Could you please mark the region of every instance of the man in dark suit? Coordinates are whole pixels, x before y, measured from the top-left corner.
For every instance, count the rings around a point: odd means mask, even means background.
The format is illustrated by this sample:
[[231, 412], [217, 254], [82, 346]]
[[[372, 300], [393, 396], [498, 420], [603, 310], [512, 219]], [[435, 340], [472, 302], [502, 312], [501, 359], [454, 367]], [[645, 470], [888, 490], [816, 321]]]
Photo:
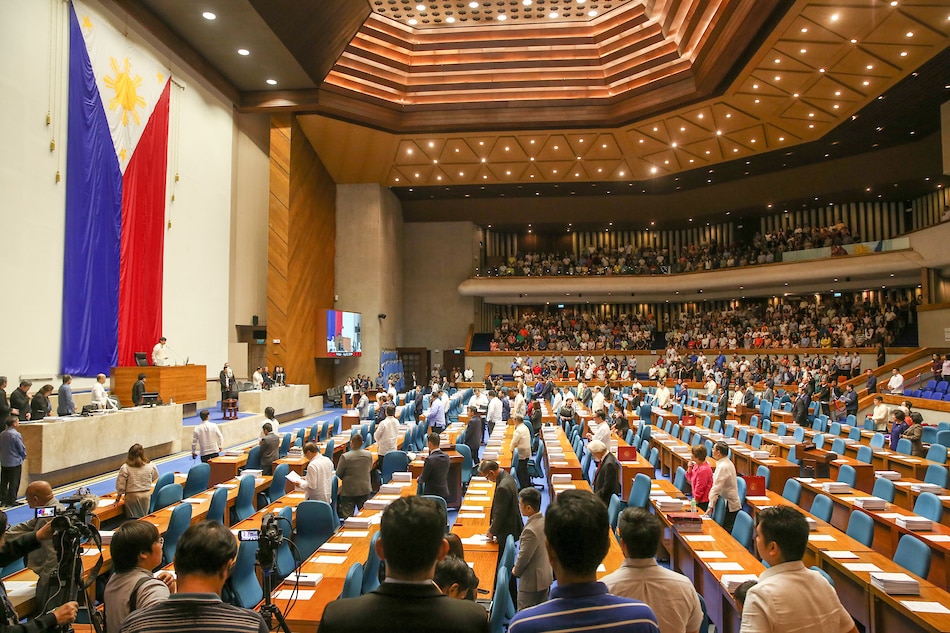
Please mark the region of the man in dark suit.
[[588, 443], [588, 448], [593, 458], [598, 463], [593, 482], [593, 493], [609, 506], [611, 495], [616, 494], [621, 496], [620, 475], [620, 469], [618, 461], [605, 444], [597, 439]]
[[424, 392], [424, 388], [421, 386], [417, 388], [415, 397], [414, 406], [414, 414], [416, 422], [418, 422], [421, 416], [424, 409], [423, 404]]
[[274, 431], [272, 422], [265, 422], [262, 426], [263, 437], [259, 440], [260, 450], [260, 460], [263, 476], [273, 476], [273, 464], [279, 458], [280, 438]]
[[867, 379], [866, 386], [868, 394], [872, 394], [877, 393], [877, 378], [872, 369], [867, 369], [866, 372]]
[[25, 379], [20, 382], [19, 387], [11, 392], [9, 400], [9, 404], [13, 412], [18, 415], [19, 421], [26, 421], [30, 419], [31, 409], [30, 402], [31, 398], [28, 394], [29, 389], [32, 385], [31, 381]]
[[448, 630], [459, 633], [488, 633], [488, 624], [485, 609], [472, 601], [452, 599], [442, 593], [432, 580], [436, 563], [448, 553], [448, 543], [444, 537], [446, 517], [441, 507], [435, 500], [413, 496], [396, 499], [383, 511], [380, 527], [380, 536], [375, 546], [380, 559], [385, 561], [386, 579], [375, 591], [357, 598], [334, 600], [327, 605], [318, 629], [320, 633], [359, 631], [363, 633], [398, 633], [406, 630], [415, 633], [441, 633]]
[[498, 543], [500, 554], [503, 550], [506, 538], [509, 534], [513, 536], [515, 541], [519, 540], [523, 525], [518, 504], [518, 488], [513, 478], [493, 460], [484, 460], [479, 464], [478, 473], [495, 483], [495, 492], [490, 515], [490, 525], [487, 535]]
[[423, 485], [424, 495], [437, 495], [447, 500], [450, 495], [448, 484], [448, 474], [450, 462], [450, 457], [440, 449], [441, 438], [438, 433], [432, 432], [427, 435], [427, 442], [429, 450], [429, 454], [425, 461], [423, 471], [418, 480]]
[[807, 393], [799, 393], [794, 396], [795, 400], [792, 406], [792, 417], [794, 422], [802, 426], [806, 426], [808, 423], [807, 419], [808, 413], [808, 408], [810, 403], [810, 399]]
[[336, 470], [336, 475], [340, 480], [338, 503], [338, 513], [341, 518], [347, 518], [353, 515], [357, 508], [362, 509], [364, 503], [372, 493], [371, 473], [373, 466], [373, 457], [371, 453], [363, 448], [363, 437], [358, 433], [351, 437], [350, 444], [350, 450], [340, 455]]
[[468, 446], [471, 452], [472, 459], [472, 463], [464, 466], [473, 467], [478, 461], [478, 451], [482, 443], [484, 428], [484, 422], [477, 412], [477, 408], [473, 406], [468, 406], [468, 412], [470, 417], [466, 427], [463, 439], [463, 443]]
[[132, 397], [133, 406], [141, 406], [144, 400], [144, 396], [146, 389], [145, 385], [146, 375], [147, 374], [141, 373], [138, 376], [138, 380], [133, 385], [131, 399]]

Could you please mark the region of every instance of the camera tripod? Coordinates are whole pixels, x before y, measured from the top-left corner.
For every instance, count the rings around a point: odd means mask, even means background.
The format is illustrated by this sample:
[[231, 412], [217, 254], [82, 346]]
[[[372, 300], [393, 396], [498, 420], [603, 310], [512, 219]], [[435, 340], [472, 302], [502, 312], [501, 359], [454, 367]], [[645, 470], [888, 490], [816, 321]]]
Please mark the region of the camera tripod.
[[264, 603], [260, 608], [260, 612], [266, 622], [268, 629], [272, 628], [273, 621], [275, 617], [283, 633], [291, 633], [286, 621], [278, 606], [273, 604], [271, 595], [274, 587], [274, 575], [275, 549], [266, 546], [257, 550], [256, 558], [262, 573]]

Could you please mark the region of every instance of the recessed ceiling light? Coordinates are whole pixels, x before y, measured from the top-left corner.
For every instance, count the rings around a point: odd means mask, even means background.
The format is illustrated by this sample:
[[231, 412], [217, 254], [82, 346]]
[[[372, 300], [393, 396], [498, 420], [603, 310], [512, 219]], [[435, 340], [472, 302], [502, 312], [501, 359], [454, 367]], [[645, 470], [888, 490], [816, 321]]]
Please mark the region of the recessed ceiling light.
[[242, 48], [237, 50], [237, 53], [242, 56], [248, 56], [250, 53], [250, 51], [246, 49]]
[[524, 6], [528, 6], [532, 5], [532, 0], [523, 0], [522, 3]]
[[213, 12], [207, 11], [202, 13], [202, 17], [209, 21], [214, 20], [215, 20], [217, 16]]
[[910, 31], [906, 33], [905, 36], [909, 38], [914, 36], [914, 33]]
[[830, 20], [833, 22], [837, 21], [839, 18], [839, 14], [835, 13], [830, 16]]
[[874, 66], [872, 65], [874, 64], [868, 64], [866, 67], [867, 70], [872, 70]]
[[900, 54], [901, 57], [906, 57], [908, 55], [907, 51], [902, 51]]
[[548, 17], [553, 19], [559, 17], [559, 14], [556, 12], [552, 12], [548, 14]]
[[418, 4], [416, 7], [416, 10], [422, 12], [426, 11], [426, 6], [422, 4]]
[[857, 43], [857, 39], [853, 39], [853, 37], [850, 41], [850, 43], [855, 44]]
[[825, 69], [824, 68], [820, 68], [819, 71], [821, 73], [825, 73]]
[[599, 14], [598, 13], [596, 10], [592, 10], [588, 12], [588, 16], [591, 17], [595, 17]]
[[474, 1], [469, 3], [469, 7], [475, 9], [473, 8], [478, 8], [478, 2], [474, 2]]
[[446, 22], [449, 23], [453, 23], [455, 22], [455, 18], [451, 16], [450, 16], [446, 18]]
[[801, 50], [800, 48], [800, 53], [803, 54], [807, 53], [807, 49], [803, 48]]
[[794, 98], [798, 98], [799, 97], [799, 93], [794, 93], [793, 96]]
[[870, 81], [864, 81], [862, 82], [864, 86], [869, 86]]
[[804, 27], [799, 31], [802, 33], [807, 33], [808, 31], [809, 30], [805, 27]]
[[267, 79], [266, 82], [269, 85], [277, 85], [277, 80], [270, 78], [271, 79]]
[[507, 20], [507, 15], [502, 13], [497, 16], [497, 18], [499, 21], [503, 21]]

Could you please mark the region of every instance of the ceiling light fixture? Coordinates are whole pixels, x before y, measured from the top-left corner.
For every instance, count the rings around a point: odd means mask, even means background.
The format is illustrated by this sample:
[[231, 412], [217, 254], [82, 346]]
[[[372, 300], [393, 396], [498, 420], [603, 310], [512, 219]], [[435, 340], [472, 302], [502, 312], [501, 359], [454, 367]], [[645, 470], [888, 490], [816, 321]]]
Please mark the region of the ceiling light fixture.
[[277, 80], [270, 78], [265, 80], [268, 85], [277, 85]]
[[242, 56], [248, 56], [251, 52], [247, 49], [242, 48], [237, 50], [237, 53]]
[[202, 13], [202, 17], [207, 20], [211, 21], [216, 19], [217, 15], [212, 12], [208, 11]]

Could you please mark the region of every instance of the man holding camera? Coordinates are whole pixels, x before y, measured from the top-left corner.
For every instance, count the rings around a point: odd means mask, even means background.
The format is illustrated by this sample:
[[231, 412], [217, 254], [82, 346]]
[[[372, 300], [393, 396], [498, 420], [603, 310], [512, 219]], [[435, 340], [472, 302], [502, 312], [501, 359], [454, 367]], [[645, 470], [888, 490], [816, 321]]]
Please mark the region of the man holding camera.
[[[0, 510], [0, 565], [7, 565], [35, 550], [43, 544], [51, 543], [53, 532], [50, 522], [46, 521], [42, 527], [14, 541], [7, 541], [7, 515]], [[70, 601], [55, 608], [28, 622], [23, 626], [23, 630], [38, 633], [55, 630], [57, 626], [69, 624], [75, 621], [78, 610], [78, 602]], [[7, 596], [5, 587], [0, 582], [0, 608], [2, 612], [0, 629], [5, 630], [9, 626], [15, 626], [19, 624], [20, 619]]]
[[[27, 567], [37, 575], [36, 596], [36, 604], [44, 611], [62, 604], [62, 600], [51, 601], [52, 594], [57, 593], [58, 587], [51, 591], [50, 580], [58, 565], [58, 557], [53, 541], [49, 539], [42, 539], [39, 550], [31, 552], [27, 559]], [[51, 486], [48, 482], [40, 480], [29, 484], [26, 490], [25, 499], [29, 507], [34, 510], [41, 508], [54, 508], [58, 505]], [[7, 539], [13, 544], [21, 541], [25, 544], [30, 543], [32, 538], [51, 522], [51, 518], [36, 517], [12, 526], [6, 533]]]

